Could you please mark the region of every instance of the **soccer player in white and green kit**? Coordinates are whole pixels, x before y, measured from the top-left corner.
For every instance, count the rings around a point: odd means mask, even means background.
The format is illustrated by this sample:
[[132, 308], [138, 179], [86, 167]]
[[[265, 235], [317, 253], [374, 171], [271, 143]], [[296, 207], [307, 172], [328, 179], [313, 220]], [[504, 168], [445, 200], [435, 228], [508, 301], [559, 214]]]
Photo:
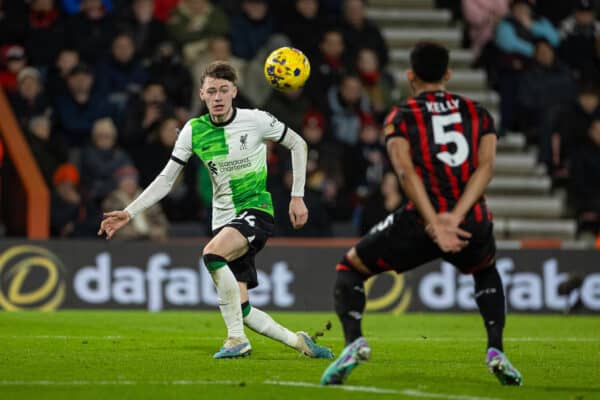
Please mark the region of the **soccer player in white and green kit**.
[[109, 239], [139, 213], [159, 201], [166, 196], [189, 158], [194, 154], [200, 158], [209, 171], [213, 188], [212, 239], [203, 249], [204, 262], [213, 279], [219, 299], [219, 306], [228, 331], [228, 336], [222, 348], [214, 354], [214, 358], [231, 358], [249, 355], [252, 349], [244, 331], [244, 324], [256, 332], [281, 342], [311, 357], [318, 358], [333, 358], [332, 350], [318, 345], [304, 332], [294, 333], [276, 322], [267, 314], [249, 304], [248, 290], [258, 285], [254, 259], [272, 234], [274, 223], [271, 195], [267, 190], [266, 140], [278, 142], [291, 151], [293, 178], [289, 215], [294, 228], [299, 229], [307, 222], [308, 212], [303, 200], [306, 169], [307, 145], [300, 136], [270, 114], [257, 109], [235, 109], [232, 103], [237, 94], [235, 68], [224, 62], [214, 62], [208, 66], [201, 80], [200, 98], [206, 103], [208, 114], [189, 120], [179, 134], [171, 158], [164, 169], [136, 200], [123, 210], [105, 213], [98, 235], [104, 234]]

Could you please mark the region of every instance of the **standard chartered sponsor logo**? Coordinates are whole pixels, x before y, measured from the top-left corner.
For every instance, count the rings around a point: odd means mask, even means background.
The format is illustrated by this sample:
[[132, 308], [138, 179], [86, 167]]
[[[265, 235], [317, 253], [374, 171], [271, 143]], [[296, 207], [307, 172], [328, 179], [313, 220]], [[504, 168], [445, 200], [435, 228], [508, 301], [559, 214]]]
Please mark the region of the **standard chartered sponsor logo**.
[[[517, 311], [564, 310], [567, 305], [573, 305], [579, 298], [585, 308], [594, 311], [600, 311], [600, 273], [593, 273], [585, 276], [581, 289], [572, 293], [570, 297], [558, 294], [558, 286], [568, 279], [568, 273], [559, 271], [558, 261], [553, 258], [544, 261], [540, 272], [517, 272], [513, 259], [506, 257], [497, 260], [497, 267], [505, 286], [505, 293], [508, 306], [512, 309]], [[471, 275], [460, 275], [450, 263], [442, 262], [439, 271], [428, 273], [419, 282], [418, 293], [420, 301], [428, 308], [436, 310], [444, 310], [454, 308], [466, 310], [473, 310], [477, 308], [476, 304], [473, 298], [473, 280]]]
[[64, 268], [61, 261], [52, 253], [46, 249], [38, 246], [22, 245], [8, 248], [0, 256], [0, 307], [8, 311], [29, 310], [37, 310], [48, 311], [57, 309], [64, 302], [66, 290]]
[[[217, 305], [217, 297], [211, 277], [200, 257], [196, 269], [180, 266], [171, 266], [171, 257], [165, 253], [158, 253], [149, 257], [145, 269], [137, 266], [113, 266], [110, 253], [104, 252], [96, 255], [95, 264], [81, 268], [74, 277], [73, 285], [76, 296], [85, 302], [99, 305], [112, 302], [122, 305], [145, 305], [149, 311], [161, 311], [166, 304], [174, 306]], [[259, 287], [250, 292], [250, 301], [257, 306], [263, 306], [269, 304], [284, 308], [293, 306], [295, 298], [289, 289], [294, 277], [286, 262], [276, 262], [270, 274], [260, 270], [257, 271]]]
[[250, 159], [247, 157], [242, 159], [237, 160], [219, 161], [218, 164], [219, 171], [225, 172], [229, 172], [241, 169], [249, 168], [252, 164]]

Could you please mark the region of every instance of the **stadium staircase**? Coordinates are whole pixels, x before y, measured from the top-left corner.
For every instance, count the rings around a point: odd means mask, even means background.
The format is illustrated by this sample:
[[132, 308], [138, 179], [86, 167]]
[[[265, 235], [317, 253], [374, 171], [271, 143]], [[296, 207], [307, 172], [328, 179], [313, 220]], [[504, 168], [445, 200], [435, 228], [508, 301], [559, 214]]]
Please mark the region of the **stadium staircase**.
[[[544, 166], [537, 163], [537, 149], [527, 147], [525, 137], [519, 133], [510, 133], [500, 139], [496, 167], [496, 174], [487, 191], [488, 203], [495, 216], [495, 228], [498, 239], [516, 240], [532, 238], [574, 240], [576, 232], [576, 221], [567, 217], [565, 194], [552, 190], [552, 183]], [[452, 20], [451, 11], [434, 8], [433, 0], [370, 0], [368, 14], [382, 29], [390, 50], [390, 62], [389, 69], [396, 79], [403, 98], [410, 92], [403, 74], [409, 63], [409, 51], [416, 41], [426, 39], [434, 40], [448, 46], [451, 50], [452, 78], [448, 85], [449, 89], [479, 102], [487, 108], [498, 121], [499, 96], [487, 87], [484, 70], [474, 70], [469, 67], [474, 58], [469, 50], [461, 49], [462, 31], [460, 24]]]

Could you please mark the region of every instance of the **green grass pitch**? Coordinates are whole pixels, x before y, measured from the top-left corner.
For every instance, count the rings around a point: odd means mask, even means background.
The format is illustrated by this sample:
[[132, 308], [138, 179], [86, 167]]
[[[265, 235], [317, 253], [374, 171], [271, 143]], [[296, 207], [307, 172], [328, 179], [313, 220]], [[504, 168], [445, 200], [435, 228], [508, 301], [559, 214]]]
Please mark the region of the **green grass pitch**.
[[[217, 310], [210, 312], [160, 312], [64, 311], [53, 313], [0, 313], [0, 399], [201, 399], [345, 399], [441, 399], [464, 400], [515, 399], [555, 399], [578, 400], [600, 399], [600, 317], [509, 315], [507, 324], [505, 349], [512, 362], [524, 375], [524, 387], [502, 387], [486, 369], [483, 361], [485, 348], [483, 325], [478, 315], [414, 314], [394, 317], [387, 314], [366, 314], [365, 333], [373, 349], [372, 361], [356, 368], [344, 388], [326, 388], [318, 386], [320, 375], [330, 361], [309, 359], [280, 344], [250, 332], [254, 353], [248, 358], [232, 360], [213, 360], [212, 355], [221, 345], [226, 330]], [[315, 313], [272, 313], [276, 319], [294, 330], [307, 330], [311, 335], [331, 319], [334, 327], [319, 342], [331, 346], [338, 355], [342, 346], [341, 329], [333, 314]]]

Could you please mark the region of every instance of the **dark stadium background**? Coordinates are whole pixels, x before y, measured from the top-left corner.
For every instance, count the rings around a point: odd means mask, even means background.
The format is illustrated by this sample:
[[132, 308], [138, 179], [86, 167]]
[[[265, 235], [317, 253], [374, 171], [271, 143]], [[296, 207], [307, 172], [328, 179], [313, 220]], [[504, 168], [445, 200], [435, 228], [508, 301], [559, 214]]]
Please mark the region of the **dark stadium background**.
[[[55, 0], [0, 1], [0, 190], [0, 246], [3, 250], [3, 291], [12, 284], [8, 264], [50, 249], [63, 266], [66, 282], [83, 266], [96, 265], [96, 255], [106, 250], [115, 260], [128, 259], [131, 246], [184, 255], [184, 264], [193, 267], [209, 229], [211, 189], [206, 170], [197, 161], [191, 162], [169, 196], [144, 215], [146, 230], [131, 226], [108, 245], [95, 237], [102, 211], [123, 207], [135, 193], [126, 193], [127, 181], [143, 189], [167, 161], [179, 126], [205, 110], [197, 97], [199, 75], [210, 60], [227, 59], [240, 70], [238, 106], [264, 108], [301, 133], [310, 146], [306, 198], [310, 213], [309, 224], [299, 232], [292, 229], [286, 214], [291, 175], [288, 153], [277, 146], [268, 146], [269, 183], [276, 209], [277, 233], [267, 253], [267, 271], [278, 259], [295, 264], [281, 249], [288, 245], [310, 250], [316, 244], [341, 254], [353, 239], [362, 234], [405, 201], [386, 156], [380, 125], [391, 105], [411, 95], [404, 77], [410, 49], [418, 39], [435, 40], [451, 48], [452, 77], [449, 89], [478, 101], [493, 113], [500, 135], [495, 176], [487, 192], [500, 250], [512, 261], [514, 270], [532, 270], [546, 283], [548, 262], [555, 266], [556, 283], [542, 288], [557, 295], [561, 306], [546, 301], [522, 306], [521, 310], [598, 310], [595, 288], [598, 254], [595, 250], [600, 218], [600, 122], [598, 96], [600, 57], [600, 30], [596, 4], [587, 0], [555, 2], [499, 1], [470, 1], [374, 0], [369, 2], [332, 0], [265, 1], [149, 0]], [[308, 54], [313, 70], [306, 87], [289, 95], [271, 90], [263, 79], [262, 63], [272, 49], [291, 44]], [[30, 269], [32, 290], [50, 274], [40, 266]], [[314, 261], [323, 269], [332, 267], [330, 259]], [[149, 254], [139, 254], [138, 265], [144, 268]], [[518, 37], [504, 35], [511, 26], [519, 33]], [[77, 248], [77, 262], [64, 262], [73, 258], [71, 248]], [[519, 10], [530, 8], [530, 23]], [[538, 288], [536, 279], [520, 283]], [[293, 265], [302, 275], [305, 262]], [[319, 309], [329, 309], [325, 295]], [[44, 302], [20, 306], [34, 309]]]

